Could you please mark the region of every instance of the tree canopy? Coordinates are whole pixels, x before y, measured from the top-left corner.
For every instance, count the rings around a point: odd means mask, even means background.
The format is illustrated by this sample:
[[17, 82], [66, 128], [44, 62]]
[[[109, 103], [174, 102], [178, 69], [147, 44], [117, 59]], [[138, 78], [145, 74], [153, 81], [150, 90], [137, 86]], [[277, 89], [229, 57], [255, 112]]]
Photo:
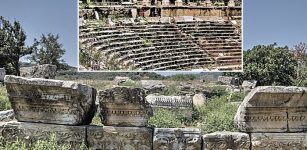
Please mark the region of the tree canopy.
[[20, 66], [19, 63], [20, 58], [26, 55], [31, 53], [31, 49], [25, 46], [26, 35], [25, 32], [18, 21], [14, 21], [13, 24], [6, 20], [1, 16], [0, 17], [0, 67], [4, 67], [6, 70], [8, 74], [13, 74], [18, 75], [20, 74], [19, 69]]
[[66, 67], [62, 64], [65, 62], [62, 58], [62, 57], [65, 53], [65, 49], [64, 49], [62, 44], [59, 43], [58, 38], [59, 40], [59, 35], [54, 35], [50, 33], [46, 35], [42, 34], [41, 38], [40, 40], [34, 39], [34, 44], [31, 46], [32, 52], [31, 56], [29, 57], [30, 61], [40, 65], [45, 64], [52, 64], [57, 66], [58, 70], [63, 68]]

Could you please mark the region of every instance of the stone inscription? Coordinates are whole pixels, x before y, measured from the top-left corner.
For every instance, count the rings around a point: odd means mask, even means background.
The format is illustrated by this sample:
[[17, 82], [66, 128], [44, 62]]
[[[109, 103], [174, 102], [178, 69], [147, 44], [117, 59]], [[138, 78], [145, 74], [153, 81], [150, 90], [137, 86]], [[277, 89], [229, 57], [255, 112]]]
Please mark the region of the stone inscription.
[[252, 133], [251, 135], [252, 149], [255, 150], [275, 150], [279, 149], [286, 150], [300, 150], [307, 149], [307, 139], [306, 133]]
[[95, 106], [96, 90], [89, 86], [69, 81], [52, 80], [48, 79], [34, 78], [26, 78], [15, 76], [5, 76], [5, 82], [9, 99], [11, 103], [18, 121], [33, 122], [37, 122], [57, 124], [74, 125], [80, 125], [89, 124], [94, 114], [96, 108]]
[[191, 128], [155, 128], [154, 135], [153, 148], [154, 150], [158, 149], [165, 150], [200, 150], [201, 148], [201, 142], [200, 131], [199, 129]]
[[88, 143], [90, 148], [96, 150], [96, 149], [115, 150], [151, 150], [152, 140], [152, 130], [151, 128], [139, 127], [121, 127], [103, 126], [105, 127], [99, 126], [89, 126], [87, 131], [88, 135]]

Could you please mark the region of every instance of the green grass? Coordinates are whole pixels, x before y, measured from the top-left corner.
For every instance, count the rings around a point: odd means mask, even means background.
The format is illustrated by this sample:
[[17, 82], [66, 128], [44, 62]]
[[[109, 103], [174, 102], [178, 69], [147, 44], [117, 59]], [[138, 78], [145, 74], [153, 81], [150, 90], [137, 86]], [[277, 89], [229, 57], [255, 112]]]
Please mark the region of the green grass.
[[238, 108], [238, 106], [228, 103], [227, 97], [230, 95], [226, 94], [225, 95], [218, 97], [214, 97], [210, 99], [209, 100], [204, 106], [196, 108], [196, 121], [194, 122], [195, 126], [201, 128], [204, 133], [209, 133], [219, 131], [237, 131], [237, 129], [234, 124], [234, 117]]
[[[234, 124], [234, 117], [237, 110], [238, 106], [232, 104], [228, 102], [229, 93], [228, 93], [221, 96], [217, 96], [210, 98], [206, 104], [202, 106], [194, 108], [191, 112], [190, 118], [183, 114], [184, 111], [173, 110], [161, 109], [156, 110], [153, 117], [151, 117], [149, 122], [151, 126], [162, 128], [167, 128], [190, 127], [194, 127], [199, 128], [205, 133], [210, 133], [218, 131], [238, 131]], [[237, 101], [242, 98], [237, 99], [235, 95], [234, 99]]]
[[[72, 148], [72, 146], [68, 144], [59, 144], [57, 141], [56, 136], [55, 134], [51, 134], [48, 140], [38, 140], [32, 144], [26, 142], [22, 140], [17, 139], [16, 141], [10, 141], [2, 137], [0, 137], [0, 149], [3, 150], [71, 150]], [[78, 148], [81, 150], [88, 150], [88, 149], [85, 144], [81, 144], [80, 148], [79, 146]]]
[[7, 92], [5, 86], [0, 86], [0, 111], [7, 110], [11, 109], [11, 105], [7, 96]]

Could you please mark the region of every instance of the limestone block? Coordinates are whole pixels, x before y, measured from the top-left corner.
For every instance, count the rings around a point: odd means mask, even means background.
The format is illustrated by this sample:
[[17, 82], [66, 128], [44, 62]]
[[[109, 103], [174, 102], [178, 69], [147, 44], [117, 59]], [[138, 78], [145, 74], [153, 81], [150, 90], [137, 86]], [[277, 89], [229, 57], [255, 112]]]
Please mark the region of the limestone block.
[[87, 134], [88, 136], [87, 138], [89, 146], [92, 149], [115, 150], [123, 149], [124, 150], [151, 150], [152, 148], [152, 130], [151, 128], [139, 127], [126, 127], [100, 126], [89, 126], [87, 130]]
[[157, 93], [163, 91], [166, 87], [166, 85], [161, 82], [163, 81], [155, 80], [141, 80], [141, 83], [142, 87], [148, 91], [148, 93]]
[[230, 7], [235, 7], [235, 0], [229, 0], [228, 5]]
[[5, 122], [12, 121], [14, 118], [14, 112], [11, 108], [11, 110], [0, 111], [0, 122]]
[[255, 150], [300, 150], [307, 149], [307, 138], [306, 133], [252, 133], [251, 136], [252, 148], [250, 149]]
[[202, 145], [201, 142], [200, 129], [192, 128], [155, 128], [154, 132], [153, 147], [154, 150], [158, 149], [163, 150], [177, 150], [181, 149], [192, 150], [200, 150]]
[[248, 132], [291, 132], [306, 131], [307, 127], [307, 116], [306, 112], [307, 100], [307, 88], [301, 87], [293, 87], [271, 86], [265, 86], [263, 87], [258, 87], [254, 89], [246, 96], [244, 100], [239, 107], [239, 108], [235, 117], [235, 122], [241, 131]]
[[193, 105], [196, 106], [200, 106], [204, 105], [206, 101], [206, 96], [205, 98], [204, 94], [200, 93], [199, 94], [195, 94], [193, 97]]
[[150, 104], [153, 108], [163, 108], [180, 109], [192, 109], [193, 107], [193, 102], [191, 97], [187, 96], [169, 96], [159, 95], [157, 96], [153, 95], [150, 95], [146, 96], [146, 99]]
[[148, 122], [149, 117], [153, 115], [152, 109], [148, 103], [145, 98], [145, 94], [144, 90], [140, 88], [124, 87], [116, 87], [103, 91], [99, 91], [98, 96], [100, 107], [100, 116], [103, 124], [113, 126], [146, 126]]
[[23, 141], [29, 144], [34, 143], [38, 140], [47, 140], [50, 138], [51, 134], [55, 134], [56, 138], [57, 141], [61, 144], [69, 144], [71, 145], [73, 149], [79, 149], [83, 142], [84, 145], [85, 143], [85, 126], [74, 126], [58, 125], [50, 124], [36, 123], [32, 123], [20, 122], [12, 121], [4, 124], [1, 128], [1, 136], [3, 136], [6, 140], [10, 142], [14, 142], [18, 139]]
[[249, 135], [245, 133], [233, 132], [216, 132], [214, 133], [203, 135], [203, 150], [226, 150], [230, 149], [235, 150], [249, 150], [250, 146], [250, 140]]
[[29, 67], [24, 67], [20, 68], [20, 74], [22, 77], [35, 78], [40, 78], [53, 79], [56, 75], [57, 67], [55, 65], [47, 64], [43, 64], [45, 65], [40, 65]]
[[247, 93], [249, 92], [256, 87], [257, 83], [258, 82], [254, 80], [250, 81], [245, 80], [244, 82], [243, 80], [242, 87], [244, 92]]
[[5, 76], [5, 82], [10, 102], [15, 113], [15, 117], [18, 121], [35, 122], [72, 125], [89, 124], [94, 115], [95, 111], [95, 106], [96, 90], [93, 88], [86, 85], [81, 84], [69, 81], [65, 81], [46, 79], [33, 78], [31, 79], [21, 77], [13, 76]]

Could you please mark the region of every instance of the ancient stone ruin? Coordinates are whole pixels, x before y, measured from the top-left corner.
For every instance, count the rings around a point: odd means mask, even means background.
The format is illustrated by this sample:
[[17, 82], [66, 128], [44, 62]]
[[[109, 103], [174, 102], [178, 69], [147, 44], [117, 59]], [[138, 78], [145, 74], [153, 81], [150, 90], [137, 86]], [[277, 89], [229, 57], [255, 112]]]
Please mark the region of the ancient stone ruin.
[[24, 67], [20, 68], [20, 76], [24, 77], [35, 78], [39, 78], [54, 79], [56, 75], [57, 69], [58, 68], [54, 65], [48, 64], [43, 64], [45, 65], [40, 65], [29, 67]]
[[153, 108], [164, 108], [181, 109], [192, 109], [193, 107], [193, 102], [191, 97], [187, 96], [165, 96], [161, 95], [157, 96], [153, 95], [148, 95], [146, 98], [146, 99], [150, 104]]
[[189, 70], [241, 70], [242, 59], [241, 34], [241, 0], [236, 0], [208, 1], [197, 2], [177, 0], [173, 1], [165, 0], [159, 1], [155, 0], [133, 1], [126, 2], [120, 1], [84, 1], [80, 2], [79, 13], [79, 38], [82, 56], [89, 56], [81, 62], [80, 68], [84, 70]]
[[251, 146], [252, 149], [305, 149], [307, 148], [306, 136], [307, 122], [307, 115], [306, 111], [307, 103], [307, 88], [299, 87], [266, 86], [262, 87], [257, 87], [248, 94], [240, 106], [235, 117], [235, 121], [241, 132], [246, 132], [250, 134]]
[[100, 110], [100, 115], [103, 125], [122, 126], [146, 126], [148, 122], [149, 117], [153, 116], [152, 110], [149, 104], [145, 98], [145, 91], [140, 88], [118, 87], [114, 87], [116, 88], [109, 89], [105, 91], [99, 91], [98, 95]]
[[5, 76], [5, 82], [8, 94], [9, 99], [15, 112], [15, 116], [18, 121], [35, 122], [58, 124], [80, 125], [89, 124], [95, 112], [95, 106], [96, 90], [93, 88], [86, 85], [81, 84], [69, 81], [63, 81], [34, 78], [31, 79], [8, 75], [10, 76]]
[[[152, 108], [145, 98], [146, 95], [144, 89], [128, 87], [115, 87], [98, 92], [97, 96], [94, 88], [81, 84], [69, 81], [61, 81], [48, 79], [28, 78], [13, 76], [5, 76], [5, 82], [11, 104], [15, 113], [16, 121], [9, 121], [5, 119], [1, 119], [0, 126], [0, 134], [9, 141], [14, 141], [18, 139], [30, 144], [38, 140], [46, 140], [52, 133], [56, 135], [59, 143], [71, 144], [73, 149], [78, 149], [83, 143], [87, 147], [93, 149], [121, 149], [154, 150], [158, 149], [175, 150], [181, 149], [198, 150], [223, 150], [232, 149], [236, 150], [289, 149], [307, 149], [306, 130], [307, 125], [306, 116], [307, 88], [299, 87], [291, 87], [273, 86], [257, 87], [250, 92], [240, 106], [235, 117], [235, 122], [241, 132], [218, 132], [202, 135], [201, 130], [196, 128], [159, 128], [149, 127], [147, 123], [148, 119], [152, 114]], [[95, 113], [99, 113], [103, 126], [93, 125], [89, 125]], [[100, 111], [96, 111], [95, 102], [98, 98]], [[12, 111], [2, 112], [11, 117]]]

